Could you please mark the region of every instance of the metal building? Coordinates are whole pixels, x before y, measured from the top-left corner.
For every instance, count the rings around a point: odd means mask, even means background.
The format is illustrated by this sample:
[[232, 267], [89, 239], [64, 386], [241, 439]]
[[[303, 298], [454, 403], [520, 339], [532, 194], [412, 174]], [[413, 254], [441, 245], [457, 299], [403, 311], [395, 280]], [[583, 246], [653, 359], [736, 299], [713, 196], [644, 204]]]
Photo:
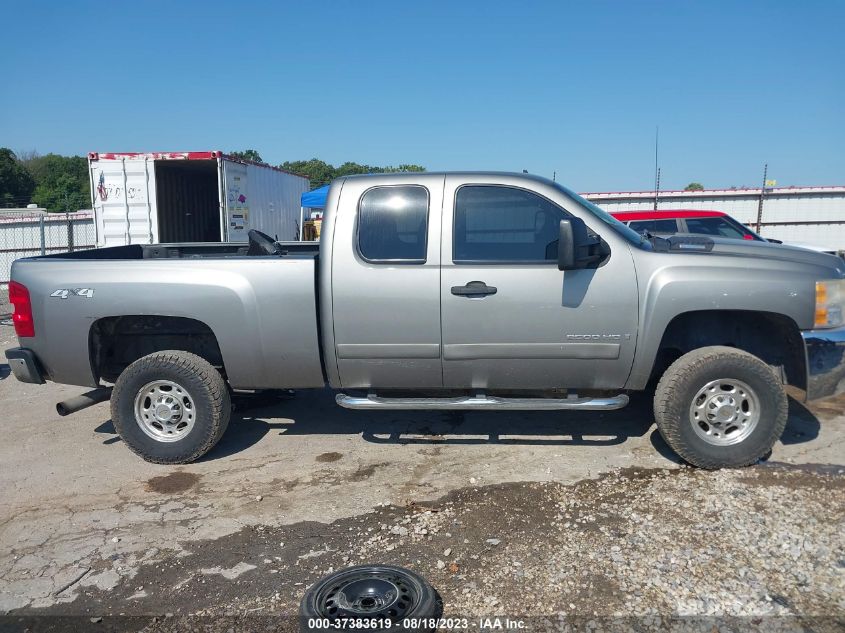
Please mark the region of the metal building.
[[10, 272], [13, 261], [19, 258], [95, 248], [95, 232], [93, 211], [81, 211], [74, 213], [45, 213], [43, 209], [0, 209], [0, 285], [6, 284], [10, 278]]
[[[657, 200], [657, 209], [717, 210], [727, 213], [754, 230], [758, 230], [762, 236], [791, 243], [804, 244], [836, 250], [845, 250], [845, 186], [769, 187], [763, 193], [760, 188], [738, 188], [696, 191], [660, 191]], [[593, 192], [580, 194], [609, 212], [655, 209], [655, 193], [651, 191], [635, 192]], [[763, 196], [762, 214], [758, 218], [761, 196]]]

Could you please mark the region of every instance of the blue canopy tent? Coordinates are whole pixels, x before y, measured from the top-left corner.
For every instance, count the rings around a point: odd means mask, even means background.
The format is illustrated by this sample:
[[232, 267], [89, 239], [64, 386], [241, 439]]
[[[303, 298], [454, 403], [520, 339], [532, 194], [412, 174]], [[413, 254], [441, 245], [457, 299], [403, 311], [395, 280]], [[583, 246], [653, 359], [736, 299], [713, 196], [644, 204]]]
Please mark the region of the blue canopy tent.
[[302, 194], [301, 197], [301, 206], [305, 208], [320, 209], [324, 209], [326, 204], [329, 189], [329, 185], [324, 186]]
[[304, 222], [306, 218], [305, 209], [324, 209], [326, 204], [329, 188], [329, 184], [314, 190], [301, 194], [301, 207], [300, 228], [299, 239], [303, 240], [303, 232]]

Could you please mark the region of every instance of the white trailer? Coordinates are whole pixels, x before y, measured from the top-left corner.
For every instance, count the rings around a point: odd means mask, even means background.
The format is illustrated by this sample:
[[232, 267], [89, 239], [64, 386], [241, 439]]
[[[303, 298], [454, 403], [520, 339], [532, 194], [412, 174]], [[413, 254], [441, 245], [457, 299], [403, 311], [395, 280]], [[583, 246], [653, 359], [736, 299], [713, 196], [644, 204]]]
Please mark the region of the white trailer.
[[269, 166], [234, 158], [219, 151], [198, 152], [90, 153], [88, 157], [93, 209], [95, 216], [98, 247], [134, 244], [185, 242], [246, 242], [249, 229], [258, 229], [281, 241], [298, 240], [300, 230], [300, 196], [310, 188], [308, 178]]

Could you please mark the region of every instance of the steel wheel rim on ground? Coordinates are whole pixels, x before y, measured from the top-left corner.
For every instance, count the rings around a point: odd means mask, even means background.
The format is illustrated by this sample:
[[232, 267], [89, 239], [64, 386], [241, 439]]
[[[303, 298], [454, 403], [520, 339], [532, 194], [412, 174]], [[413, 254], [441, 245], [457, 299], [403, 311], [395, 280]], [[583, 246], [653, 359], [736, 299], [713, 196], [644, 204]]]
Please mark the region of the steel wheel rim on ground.
[[696, 434], [707, 443], [717, 446], [726, 446], [735, 445], [743, 441], [753, 432], [760, 420], [760, 402], [756, 393], [744, 382], [730, 377], [710, 381], [697, 392], [692, 401], [689, 411], [690, 423]]
[[139, 390], [134, 403], [135, 420], [146, 435], [159, 442], [175, 442], [187, 436], [193, 428], [196, 420], [196, 407], [192, 395], [182, 386], [172, 380], [157, 380], [146, 384]]
[[419, 602], [422, 590], [413, 578], [396, 570], [375, 568], [369, 569], [357, 569], [342, 572], [335, 577], [328, 578], [315, 597], [315, 607], [320, 616], [332, 619], [345, 617], [390, 618], [395, 622], [413, 611]]

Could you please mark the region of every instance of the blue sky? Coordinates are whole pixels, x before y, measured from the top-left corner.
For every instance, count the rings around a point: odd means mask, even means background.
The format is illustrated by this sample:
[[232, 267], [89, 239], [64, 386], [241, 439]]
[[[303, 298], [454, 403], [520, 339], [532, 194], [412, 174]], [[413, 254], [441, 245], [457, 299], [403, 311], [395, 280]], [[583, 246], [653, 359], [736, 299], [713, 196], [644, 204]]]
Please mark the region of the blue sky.
[[779, 185], [845, 184], [845, 2], [682, 2], [279, 2], [26, 2], [1, 0], [0, 10], [7, 20], [0, 64], [0, 146], [65, 154], [98, 151], [180, 150], [256, 148], [270, 162], [317, 157], [336, 164], [348, 160], [371, 164], [420, 163], [431, 169], [520, 169], [551, 176], [580, 191], [650, 189], [653, 183], [654, 128], [659, 124], [662, 188], [680, 188], [694, 179], [708, 187], [758, 185], [764, 161]]

